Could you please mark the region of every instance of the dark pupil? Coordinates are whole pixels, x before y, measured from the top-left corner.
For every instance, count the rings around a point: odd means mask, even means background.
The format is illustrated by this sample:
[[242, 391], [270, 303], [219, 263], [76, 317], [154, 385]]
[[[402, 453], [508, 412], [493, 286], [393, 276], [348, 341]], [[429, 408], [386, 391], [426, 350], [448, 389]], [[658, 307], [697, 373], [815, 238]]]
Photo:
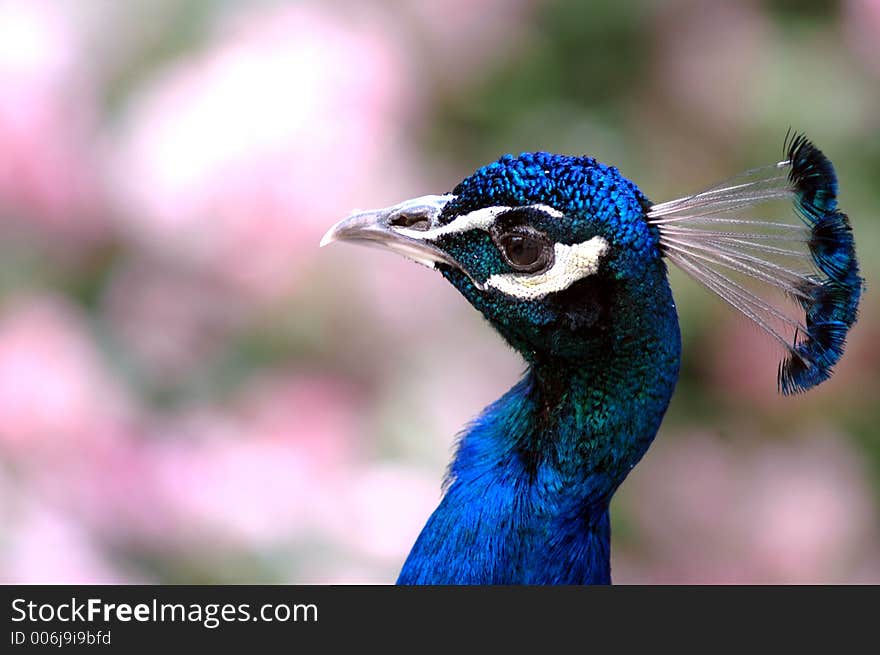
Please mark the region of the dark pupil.
[[505, 240], [505, 249], [507, 256], [512, 264], [522, 266], [529, 266], [535, 264], [541, 256], [542, 248], [542, 244], [537, 240], [521, 235], [509, 235]]

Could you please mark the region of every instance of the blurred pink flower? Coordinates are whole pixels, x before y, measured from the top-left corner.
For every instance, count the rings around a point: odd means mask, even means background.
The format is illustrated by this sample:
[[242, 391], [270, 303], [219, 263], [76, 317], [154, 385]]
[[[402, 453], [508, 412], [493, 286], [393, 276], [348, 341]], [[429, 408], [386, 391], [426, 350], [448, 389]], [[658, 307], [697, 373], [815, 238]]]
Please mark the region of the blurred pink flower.
[[247, 308], [226, 285], [213, 278], [161, 264], [155, 261], [133, 258], [115, 271], [104, 294], [101, 311], [113, 330], [114, 336], [133, 357], [136, 364], [147, 375], [160, 382], [183, 380], [198, 367], [221, 353], [230, 335], [247, 320]]
[[802, 409], [799, 402], [801, 396], [784, 397], [777, 392], [777, 377], [779, 364], [786, 356], [784, 349], [746, 318], [729, 312], [725, 306], [722, 311], [727, 312], [712, 331], [712, 338], [705, 345], [702, 351], [703, 368], [720, 396], [763, 409], [781, 412], [796, 412]]
[[78, 518], [45, 496], [39, 487], [31, 485], [28, 478], [9, 474], [8, 469], [0, 468], [0, 584], [92, 584], [135, 583], [144, 581], [141, 576], [111, 560], [109, 552]]
[[74, 524], [100, 542], [113, 544], [119, 549], [179, 558], [229, 551], [262, 552], [267, 548], [297, 546], [306, 543], [338, 543], [350, 519], [344, 504], [351, 503], [350, 480], [355, 479], [362, 448], [354, 418], [352, 391], [344, 384], [322, 375], [278, 374], [255, 382], [225, 408], [206, 406], [187, 409], [179, 416], [156, 417], [139, 432], [120, 433], [115, 440], [88, 445], [52, 464], [46, 459], [28, 470], [28, 488], [62, 512]]
[[0, 152], [0, 218], [32, 236], [47, 236], [63, 240], [65, 254], [77, 243], [89, 242], [101, 235], [105, 226], [99, 217], [100, 193], [95, 164], [94, 139], [97, 101], [93, 80], [89, 77], [84, 27], [72, 6], [50, 0], [10, 0], [0, 4], [0, 22], [3, 26], [3, 37], [0, 41]]
[[456, 324], [447, 324], [432, 341], [425, 341], [423, 331], [421, 345], [404, 344], [401, 355], [408, 352], [409, 358], [384, 375], [385, 383], [375, 404], [390, 423], [383, 429], [394, 437], [397, 448], [416, 461], [436, 468], [429, 476], [439, 484], [459, 432], [489, 404], [501, 396], [519, 380], [525, 367], [521, 357], [513, 351], [488, 327], [478, 325], [476, 333], [472, 324], [482, 320], [476, 316], [470, 316]]
[[141, 429], [117, 432], [114, 439], [88, 445], [53, 462], [45, 458], [27, 470], [27, 479], [30, 489], [60, 509], [65, 515], [98, 540], [118, 546], [141, 540], [138, 546], [148, 545], [155, 547], [160, 540], [156, 535], [164, 535], [165, 548], [176, 548], [181, 541], [175, 531], [176, 524], [165, 497], [155, 483], [156, 450]]
[[[334, 251], [328, 251], [326, 258], [327, 274], [345, 264], [352, 273], [337, 292], [357, 299], [373, 321], [377, 322], [394, 343], [424, 343], [426, 330], [461, 320], [463, 315], [473, 311], [459, 293], [435, 271], [410, 261], [395, 253], [361, 249], [351, 244], [333, 245]], [[415, 303], [419, 311], [412, 311]], [[338, 275], [329, 279], [339, 280]], [[319, 274], [325, 269], [318, 269]]]
[[0, 316], [0, 448], [7, 453], [29, 453], [36, 457], [59, 456], [68, 451], [80, 449], [109, 437], [128, 412], [127, 402], [120, 386], [103, 364], [82, 317], [74, 308], [60, 298], [19, 298], [8, 304]]
[[337, 497], [338, 502], [334, 508], [339, 517], [335, 530], [324, 536], [324, 550], [336, 553], [332, 559], [304, 552], [294, 582], [302, 584], [389, 584], [394, 582], [410, 549], [428, 518], [439, 502], [441, 495], [439, 478], [421, 469], [402, 463], [365, 463], [353, 470], [340, 487], [330, 492]]
[[56, 508], [25, 502], [23, 506], [17, 507], [13, 517], [4, 517], [4, 537], [0, 546], [0, 581], [4, 584], [133, 584], [146, 582], [142, 575], [117, 566], [81, 524]]
[[776, 389], [779, 363], [786, 357], [785, 351], [750, 321], [739, 315], [725, 311], [724, 319], [712, 330], [712, 338], [701, 352], [704, 369], [719, 397], [755, 407], [777, 416], [796, 415], [834, 405], [837, 411], [866, 402], [876, 394], [876, 380], [870, 373], [877, 368], [871, 362], [880, 363], [880, 352], [877, 348], [877, 335], [872, 326], [877, 324], [873, 317], [878, 313], [875, 302], [864, 302], [859, 321], [848, 336], [845, 355], [835, 367], [832, 378], [811, 391], [808, 395], [782, 396]]
[[162, 537], [166, 538], [226, 543], [252, 549], [262, 548], [309, 535], [326, 516], [328, 498], [321, 493], [320, 482], [329, 483], [339, 472], [325, 470], [317, 477], [307, 453], [290, 443], [238, 438], [229, 435], [218, 437], [195, 443], [170, 442], [156, 453], [156, 482], [169, 510], [176, 519], [176, 534]]
[[343, 15], [338, 7], [306, 1], [292, 6], [254, 9], [229, 21], [204, 51], [182, 59], [136, 96], [122, 122], [122, 129], [111, 154], [109, 168], [129, 233], [144, 247], [202, 268], [258, 296], [273, 296], [285, 290], [316, 253], [319, 236], [335, 220], [348, 213], [354, 205], [391, 204], [412, 176], [413, 160], [400, 139], [419, 95], [392, 32], [363, 4]]
[[876, 75], [880, 75], [880, 46], [877, 36], [880, 31], [880, 0], [846, 0], [843, 4], [843, 16], [845, 36], [850, 46], [865, 67]]
[[747, 108], [757, 100], [760, 90], [755, 83], [758, 78], [755, 74], [772, 43], [772, 27], [757, 2], [693, 2], [685, 0], [663, 5], [655, 31], [659, 40], [656, 46], [657, 78], [663, 81], [662, 92], [689, 121], [709, 127], [717, 134], [733, 136], [751, 120], [753, 115]]
[[421, 49], [426, 50], [426, 65], [432, 68], [431, 77], [445, 84], [460, 85], [478, 81], [483, 74], [502, 62], [514, 49], [523, 48], [529, 34], [529, 19], [542, 0], [447, 0], [443, 2], [410, 2], [395, 10], [410, 13], [415, 20], [418, 28], [413, 35]]
[[750, 488], [744, 499], [744, 505], [751, 506], [750, 521], [759, 528], [751, 531], [747, 544], [761, 566], [759, 573], [772, 578], [802, 583], [845, 579], [852, 567], [851, 562], [865, 546], [872, 543], [876, 526], [864, 519], [877, 516], [863, 466], [857, 454], [848, 450], [840, 440], [829, 438], [810, 441], [796, 449], [784, 444], [766, 447], [760, 459], [752, 464]]
[[757, 445], [729, 444], [705, 435], [658, 442], [624, 487], [621, 499], [635, 520], [640, 546], [637, 552], [622, 550], [615, 570], [619, 582], [742, 583], [823, 583], [856, 581], [853, 575], [875, 556], [872, 547], [878, 527], [865, 472], [856, 454], [848, 450], [843, 436], [833, 435]]
[[173, 519], [175, 535], [157, 535], [163, 539], [218, 540], [248, 548], [257, 548], [326, 533], [339, 527], [339, 495], [351, 475], [360, 447], [353, 412], [351, 391], [344, 385], [327, 377], [298, 374], [256, 381], [231, 409], [191, 412], [181, 420], [169, 422], [150, 447], [152, 494]]
[[441, 495], [440, 479], [433, 480], [418, 469], [402, 465], [384, 464], [364, 468], [349, 480], [346, 496], [340, 505], [349, 513], [344, 523], [345, 537], [348, 546], [357, 552], [401, 565], [427, 520], [439, 503]]
[[399, 566], [440, 497], [439, 481], [406, 466], [370, 463], [364, 456], [367, 450], [362, 427], [356, 425], [350, 390], [329, 378], [298, 375], [269, 378], [253, 384], [230, 412], [199, 415], [175, 430], [175, 438], [156, 443], [156, 486], [175, 520], [177, 536], [201, 542], [224, 543], [255, 550], [273, 546], [321, 543], [345, 554], [339, 561], [357, 567], [357, 562], [370, 561], [393, 568]]

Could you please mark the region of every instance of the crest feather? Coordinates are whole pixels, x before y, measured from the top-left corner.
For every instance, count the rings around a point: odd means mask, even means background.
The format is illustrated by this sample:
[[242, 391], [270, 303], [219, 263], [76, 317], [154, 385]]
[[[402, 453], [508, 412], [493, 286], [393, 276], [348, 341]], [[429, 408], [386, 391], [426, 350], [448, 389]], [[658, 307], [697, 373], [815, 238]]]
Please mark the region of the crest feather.
[[[788, 134], [784, 145], [785, 159], [775, 164], [753, 169], [690, 196], [651, 206], [647, 214], [648, 223], [657, 228], [665, 257], [756, 324], [784, 348], [785, 354], [779, 366], [778, 386], [783, 395], [804, 391], [827, 379], [841, 357], [847, 333], [855, 321], [862, 287], [849, 218], [837, 208], [837, 178], [831, 161], [802, 134]], [[795, 207], [789, 220], [755, 218], [760, 207], [779, 200], [790, 200]], [[779, 307], [778, 303], [765, 297], [768, 289], [774, 289], [792, 301], [800, 311], [797, 317]]]

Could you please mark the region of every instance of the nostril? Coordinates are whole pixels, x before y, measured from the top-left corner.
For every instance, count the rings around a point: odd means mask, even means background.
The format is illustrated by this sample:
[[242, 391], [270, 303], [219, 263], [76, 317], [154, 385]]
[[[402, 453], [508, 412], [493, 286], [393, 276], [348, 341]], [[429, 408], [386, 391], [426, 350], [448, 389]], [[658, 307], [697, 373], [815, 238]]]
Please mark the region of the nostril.
[[390, 225], [396, 227], [402, 227], [416, 230], [425, 231], [429, 229], [430, 223], [428, 219], [422, 214], [407, 212], [401, 212], [394, 216], [390, 221]]

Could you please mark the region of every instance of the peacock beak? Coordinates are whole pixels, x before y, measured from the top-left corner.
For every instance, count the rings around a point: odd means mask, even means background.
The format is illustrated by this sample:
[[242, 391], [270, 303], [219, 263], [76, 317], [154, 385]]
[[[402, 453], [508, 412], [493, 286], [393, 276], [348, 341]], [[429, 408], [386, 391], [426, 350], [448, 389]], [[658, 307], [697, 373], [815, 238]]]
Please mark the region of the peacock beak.
[[439, 227], [438, 220], [443, 208], [455, 196], [449, 195], [429, 195], [406, 201], [388, 208], [356, 212], [332, 226], [321, 239], [320, 246], [325, 246], [336, 241], [348, 241], [383, 247], [434, 269], [440, 263], [459, 268], [458, 263], [433, 243], [433, 232]]

